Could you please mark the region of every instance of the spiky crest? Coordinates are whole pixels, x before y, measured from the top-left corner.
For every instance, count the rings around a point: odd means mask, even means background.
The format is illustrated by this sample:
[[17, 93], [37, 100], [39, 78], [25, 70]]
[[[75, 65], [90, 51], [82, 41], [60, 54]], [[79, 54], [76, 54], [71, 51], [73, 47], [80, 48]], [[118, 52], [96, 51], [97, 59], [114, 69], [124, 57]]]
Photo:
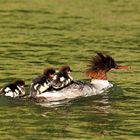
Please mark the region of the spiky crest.
[[94, 57], [90, 60], [90, 64], [87, 66], [90, 67], [86, 70], [86, 74], [92, 78], [99, 79], [107, 79], [106, 72], [108, 72], [111, 68], [115, 68], [116, 66], [116, 64], [114, 60], [111, 56], [101, 53], [98, 52], [95, 57]]
[[103, 54], [104, 53], [100, 53], [98, 52], [96, 56], [92, 58], [92, 60], [90, 62], [89, 66], [89, 70], [96, 71], [101, 70], [105, 70], [105, 72], [108, 72], [111, 68], [115, 68], [116, 66], [116, 64], [114, 60], [111, 56]]

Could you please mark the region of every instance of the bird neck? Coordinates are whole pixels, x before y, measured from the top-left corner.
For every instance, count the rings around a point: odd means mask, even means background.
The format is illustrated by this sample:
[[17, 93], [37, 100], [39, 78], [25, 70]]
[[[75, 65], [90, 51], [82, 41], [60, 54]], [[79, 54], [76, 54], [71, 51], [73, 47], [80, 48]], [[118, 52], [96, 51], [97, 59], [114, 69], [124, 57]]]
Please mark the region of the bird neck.
[[95, 71], [87, 71], [86, 74], [93, 79], [102, 80], [107, 80], [107, 75], [105, 70], [99, 70]]

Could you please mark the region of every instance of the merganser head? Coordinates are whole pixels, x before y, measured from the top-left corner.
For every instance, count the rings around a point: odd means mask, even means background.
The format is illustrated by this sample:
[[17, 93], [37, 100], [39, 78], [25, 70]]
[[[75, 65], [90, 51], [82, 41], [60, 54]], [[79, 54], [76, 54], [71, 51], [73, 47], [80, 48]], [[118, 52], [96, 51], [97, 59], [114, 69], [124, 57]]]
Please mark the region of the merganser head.
[[19, 80], [14, 81], [14, 85], [15, 84], [18, 86], [24, 86], [25, 84], [24, 80], [19, 79]]
[[89, 68], [86, 71], [86, 75], [92, 78], [93, 79], [103, 80], [107, 80], [107, 76], [106, 74], [109, 70], [114, 69], [125, 69], [129, 67], [127, 66], [123, 66], [117, 65], [115, 61], [111, 56], [101, 53], [96, 53], [98, 54], [94, 57], [92, 59], [90, 62]]
[[63, 66], [61, 66], [59, 70], [59, 71], [68, 73], [72, 72], [71, 68], [69, 67], [71, 66], [65, 65]]
[[55, 69], [53, 68], [45, 68], [43, 72], [43, 74], [50, 78], [53, 78], [55, 74]]

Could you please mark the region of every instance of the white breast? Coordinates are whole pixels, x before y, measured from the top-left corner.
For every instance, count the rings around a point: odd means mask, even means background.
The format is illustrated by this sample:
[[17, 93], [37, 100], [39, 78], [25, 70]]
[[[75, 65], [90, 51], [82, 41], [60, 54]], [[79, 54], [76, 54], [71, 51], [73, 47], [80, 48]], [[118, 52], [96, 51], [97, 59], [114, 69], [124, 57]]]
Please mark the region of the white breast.
[[105, 80], [94, 80], [94, 78], [91, 82], [91, 85], [92, 83], [97, 91], [97, 93], [103, 92], [103, 91], [108, 89], [112, 87], [113, 87], [113, 83], [112, 85], [109, 81]]

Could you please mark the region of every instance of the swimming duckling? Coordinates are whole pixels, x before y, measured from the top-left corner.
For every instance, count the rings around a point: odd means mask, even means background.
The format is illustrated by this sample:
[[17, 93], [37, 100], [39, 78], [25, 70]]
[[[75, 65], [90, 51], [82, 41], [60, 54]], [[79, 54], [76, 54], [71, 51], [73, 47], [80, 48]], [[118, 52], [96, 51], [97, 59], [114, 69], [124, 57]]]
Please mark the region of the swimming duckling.
[[46, 91], [52, 90], [50, 89], [52, 88], [51, 83], [55, 73], [55, 69], [53, 68], [45, 68], [43, 74], [44, 75], [40, 75], [38, 76], [34, 79], [32, 81], [30, 88], [30, 96], [32, 96], [32, 97], [40, 94]]
[[23, 80], [19, 79], [20, 80], [17, 80], [4, 86], [4, 87], [0, 89], [0, 94], [5, 96], [16, 97], [17, 97], [25, 95], [25, 86], [24, 88], [25, 82]]
[[54, 90], [59, 90], [71, 84], [73, 80], [73, 79], [70, 74], [72, 71], [70, 67], [71, 66], [66, 65], [61, 67], [60, 68], [60, 69], [58, 73], [57, 72], [53, 79], [52, 85]]

